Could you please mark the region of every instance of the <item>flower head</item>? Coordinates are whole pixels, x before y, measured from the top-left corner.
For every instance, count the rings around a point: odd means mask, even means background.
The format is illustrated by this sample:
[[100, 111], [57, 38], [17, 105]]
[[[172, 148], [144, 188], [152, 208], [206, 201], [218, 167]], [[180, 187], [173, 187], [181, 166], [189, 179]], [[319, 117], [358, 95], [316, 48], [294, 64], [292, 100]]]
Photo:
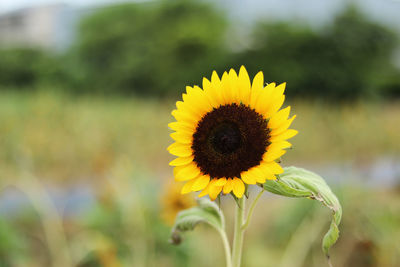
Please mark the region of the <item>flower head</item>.
[[286, 140], [297, 134], [296, 130], [288, 129], [295, 117], [289, 118], [290, 106], [280, 110], [285, 100], [284, 92], [286, 83], [276, 86], [275, 82], [264, 86], [263, 72], [259, 72], [251, 83], [246, 69], [242, 65], [238, 75], [233, 69], [224, 73], [220, 79], [214, 70], [210, 81], [203, 77], [203, 89], [197, 86], [191, 87], [186, 87], [186, 94], [182, 94], [183, 100], [176, 103], [177, 109], [171, 111], [176, 120], [168, 125], [175, 132], [170, 135], [176, 142], [168, 147], [168, 151], [178, 157], [169, 163], [174, 169], [175, 180], [186, 182], [181, 191], [183, 194], [195, 191], [201, 191], [199, 198], [208, 194], [213, 201], [222, 193], [227, 194], [232, 192], [236, 197], [241, 198], [247, 185], [264, 183], [268, 179], [276, 179], [276, 175], [284, 171], [276, 161], [287, 151], [284, 150], [292, 146]]

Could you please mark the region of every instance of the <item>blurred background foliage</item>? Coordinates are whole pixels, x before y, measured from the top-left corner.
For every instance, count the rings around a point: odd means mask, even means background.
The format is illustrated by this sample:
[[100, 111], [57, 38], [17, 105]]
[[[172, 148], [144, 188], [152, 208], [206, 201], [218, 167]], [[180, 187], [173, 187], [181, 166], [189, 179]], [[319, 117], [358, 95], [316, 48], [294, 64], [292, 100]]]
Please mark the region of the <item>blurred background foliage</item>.
[[19, 47], [15, 48], [6, 48], [0, 49], [0, 89], [23, 90], [32, 90], [36, 87], [45, 84], [54, 84], [59, 76], [63, 75], [63, 71], [61, 71], [61, 66], [62, 62], [58, 55], [54, 55], [46, 51], [33, 48], [24, 48]]
[[[172, 216], [180, 209], [194, 204], [194, 195], [182, 199], [178, 188], [171, 188], [172, 170], [167, 164], [172, 158], [165, 149], [171, 142], [167, 125], [172, 119], [170, 112], [186, 85], [201, 84], [202, 76], [209, 77], [214, 69], [219, 73], [232, 67], [246, 66], [251, 76], [261, 69], [268, 82], [287, 82], [287, 94], [294, 113], [299, 115], [292, 126], [300, 132], [293, 140], [294, 148], [283, 157], [283, 166], [295, 165], [308, 168], [322, 175], [340, 199], [344, 212], [340, 241], [331, 249], [333, 266], [363, 267], [400, 266], [400, 141], [400, 111], [399, 28], [381, 25], [354, 5], [347, 5], [330, 20], [323, 24], [314, 25], [298, 20], [279, 20], [263, 17], [254, 23], [243, 25], [222, 8], [209, 2], [189, 0], [170, 0], [106, 5], [85, 14], [76, 27], [77, 33], [68, 49], [57, 51], [34, 47], [0, 46], [0, 267], [85, 266], [117, 267], [124, 266], [224, 266], [223, 250], [217, 235], [207, 226], [186, 235], [180, 247], [168, 244]], [[319, 267], [327, 265], [320, 247], [322, 237], [329, 225], [330, 213], [312, 201], [287, 199], [265, 194], [258, 206], [245, 240], [244, 267]], [[226, 212], [228, 233], [232, 233], [233, 200], [225, 197], [220, 205]]]
[[[266, 77], [273, 77], [280, 82], [286, 81], [290, 84], [295, 85], [289, 94], [301, 97], [315, 97], [340, 100], [355, 99], [361, 97], [386, 96], [399, 93], [398, 80], [400, 76], [400, 71], [393, 66], [392, 57], [398, 45], [398, 38], [391, 30], [370, 21], [359, 12], [354, 6], [350, 6], [335, 18], [332, 23], [315, 30], [304, 25], [285, 23], [260, 23], [253, 32], [254, 47], [244, 52], [239, 56], [240, 60], [254, 72], [258, 68], [263, 69]], [[387, 79], [387, 77], [396, 77], [396, 79]]]
[[[120, 4], [99, 10], [81, 20], [76, 39], [68, 51], [56, 54], [33, 49], [14, 49], [0, 50], [0, 88], [14, 87], [31, 88], [44, 83], [59, 87], [71, 93], [128, 94], [143, 95], [155, 97], [176, 96], [188, 84], [201, 84], [201, 77], [208, 75], [213, 70], [219, 71], [245, 64], [252, 74], [261, 69], [267, 78], [279, 82], [287, 81], [292, 87], [288, 96], [321, 98], [332, 100], [352, 100], [362, 97], [398, 97], [400, 93], [400, 69], [394, 65], [393, 57], [399, 48], [399, 38], [393, 30], [369, 19], [353, 5], [349, 5], [328, 24], [316, 29], [307, 24], [295, 21], [261, 21], [249, 27], [249, 36], [241, 36], [223, 12], [213, 5], [198, 1], [186, 0], [150, 2], [136, 4]], [[233, 49], [232, 41], [247, 37], [246, 47]]]
[[143, 94], [157, 96], [180, 92], [178, 87], [198, 80], [200, 75], [204, 75], [221, 66], [228, 55], [225, 51], [223, 43], [227, 25], [226, 18], [209, 5], [195, 1], [163, 1], [159, 6], [152, 3], [139, 5], [125, 4], [101, 11], [83, 20], [80, 26], [76, 48], [77, 65], [82, 68], [84, 78], [81, 83], [89, 90], [96, 90], [111, 93], [115, 92]]

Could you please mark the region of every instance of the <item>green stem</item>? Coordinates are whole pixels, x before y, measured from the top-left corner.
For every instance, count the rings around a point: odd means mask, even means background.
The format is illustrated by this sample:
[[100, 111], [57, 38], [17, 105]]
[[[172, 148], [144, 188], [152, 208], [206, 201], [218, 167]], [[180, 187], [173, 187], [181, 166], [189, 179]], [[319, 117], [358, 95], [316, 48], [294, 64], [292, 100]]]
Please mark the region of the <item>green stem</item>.
[[232, 261], [230, 247], [228, 239], [225, 231], [221, 230], [217, 231], [219, 232], [222, 240], [225, 252], [226, 263], [226, 267], [232, 267]]
[[251, 217], [255, 207], [259, 199], [265, 190], [263, 188], [258, 194], [255, 199], [254, 199], [248, 212], [248, 214], [245, 223], [241, 226], [241, 230], [244, 231], [248, 226], [250, 222]]
[[245, 196], [243, 196], [243, 197], [239, 199], [235, 209], [235, 222], [234, 231], [233, 248], [232, 257], [233, 267], [240, 267], [241, 261], [242, 248], [243, 240], [244, 230], [242, 230], [242, 226], [244, 218], [245, 202]]

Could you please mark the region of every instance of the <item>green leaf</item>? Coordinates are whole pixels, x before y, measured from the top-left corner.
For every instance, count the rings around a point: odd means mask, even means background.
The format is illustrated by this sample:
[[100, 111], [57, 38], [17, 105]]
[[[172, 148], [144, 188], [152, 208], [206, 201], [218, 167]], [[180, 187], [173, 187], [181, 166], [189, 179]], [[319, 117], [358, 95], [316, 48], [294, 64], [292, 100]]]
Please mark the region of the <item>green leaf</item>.
[[225, 220], [223, 214], [217, 205], [213, 202], [207, 199], [198, 199], [198, 206], [179, 212], [176, 218], [174, 226], [172, 230], [171, 239], [171, 243], [175, 244], [179, 244], [181, 241], [181, 233], [184, 232], [193, 230], [199, 223], [203, 223], [207, 224], [211, 226], [220, 232], [225, 230]]
[[319, 201], [332, 211], [333, 217], [330, 228], [323, 238], [322, 248], [326, 256], [329, 257], [329, 249], [337, 240], [339, 236], [339, 231], [338, 227], [340, 223], [342, 215], [342, 208], [337, 198], [323, 179], [318, 175], [310, 171], [301, 168], [291, 167], [287, 167], [277, 180], [269, 180], [263, 184], [264, 189], [272, 193], [288, 197], [292, 197], [301, 198], [305, 197], [311, 199]]

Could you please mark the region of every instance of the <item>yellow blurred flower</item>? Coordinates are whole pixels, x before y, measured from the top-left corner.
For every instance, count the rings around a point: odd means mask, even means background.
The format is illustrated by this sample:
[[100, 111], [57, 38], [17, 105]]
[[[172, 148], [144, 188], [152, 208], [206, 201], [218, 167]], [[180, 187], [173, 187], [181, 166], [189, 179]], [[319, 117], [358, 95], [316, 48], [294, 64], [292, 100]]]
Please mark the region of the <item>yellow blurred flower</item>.
[[187, 209], [196, 205], [196, 202], [194, 196], [190, 194], [183, 195], [180, 193], [182, 188], [181, 184], [174, 183], [170, 183], [165, 186], [165, 189], [161, 198], [162, 213], [161, 214], [162, 219], [168, 224], [171, 225], [173, 224], [176, 216], [181, 210]]

